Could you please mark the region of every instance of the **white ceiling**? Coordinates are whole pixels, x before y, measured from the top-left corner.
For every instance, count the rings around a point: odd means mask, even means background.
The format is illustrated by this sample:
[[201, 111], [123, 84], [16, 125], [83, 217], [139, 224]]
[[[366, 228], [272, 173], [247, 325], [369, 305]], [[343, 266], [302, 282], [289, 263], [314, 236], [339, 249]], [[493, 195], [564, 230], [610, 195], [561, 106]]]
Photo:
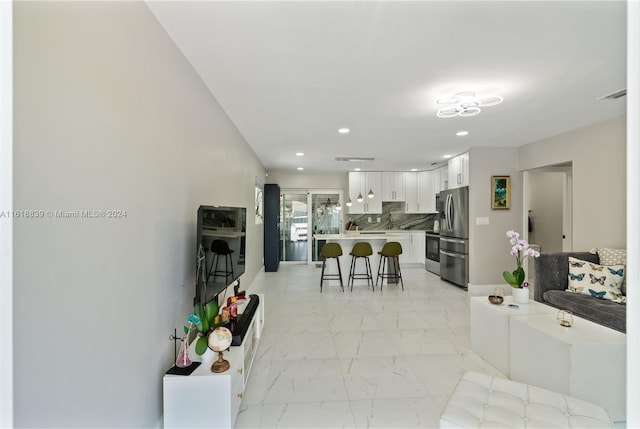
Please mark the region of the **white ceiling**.
[[[255, 2], [233, 1], [148, 1], [151, 10], [187, 58], [268, 170], [293, 170], [300, 165], [307, 171], [347, 170], [352, 163], [335, 161], [336, 157], [375, 157], [375, 161], [362, 164], [365, 169], [390, 170], [429, 169], [432, 163], [443, 161], [443, 155], [460, 153], [473, 146], [498, 147], [518, 146], [625, 113], [626, 96], [616, 100], [599, 100], [595, 98], [626, 88], [626, 3], [621, 1], [470, 1], [367, 1]], [[476, 117], [444, 119], [436, 118], [436, 98], [471, 89], [480, 95], [496, 94], [505, 97], [501, 105], [486, 108]], [[468, 137], [455, 137], [456, 130], [469, 130]], [[352, 130], [345, 136], [336, 131], [343, 126]], [[296, 157], [295, 152], [304, 152], [305, 157]]]

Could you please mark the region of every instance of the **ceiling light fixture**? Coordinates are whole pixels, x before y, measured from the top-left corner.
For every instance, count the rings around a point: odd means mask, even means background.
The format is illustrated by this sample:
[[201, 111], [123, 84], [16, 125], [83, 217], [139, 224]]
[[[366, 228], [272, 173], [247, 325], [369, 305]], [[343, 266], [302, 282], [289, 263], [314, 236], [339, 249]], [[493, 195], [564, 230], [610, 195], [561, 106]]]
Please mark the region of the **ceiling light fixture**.
[[472, 91], [463, 91], [450, 96], [443, 97], [436, 100], [436, 104], [444, 106], [437, 111], [437, 116], [441, 118], [450, 118], [459, 116], [464, 117], [468, 117], [478, 115], [481, 111], [481, 107], [487, 107], [496, 105], [502, 103], [503, 98], [496, 95], [491, 95], [479, 97]]
[[442, 157], [445, 159], [453, 158], [452, 157], [452, 155], [447, 154]]
[[363, 197], [361, 193], [362, 192], [360, 192], [357, 197], [356, 200], [358, 203], [362, 203], [363, 201]]
[[297, 156], [299, 157], [304, 156], [304, 153], [302, 152], [297, 152], [296, 155]]
[[350, 131], [350, 129], [348, 128], [339, 128], [338, 131], [340, 134], [348, 134]]
[[353, 203], [352, 202], [350, 196], [348, 200], [347, 199], [346, 205], [347, 207], [351, 207]]
[[[374, 198], [375, 195], [374, 194], [370, 185], [370, 189], [367, 195], [368, 198], [370, 199]], [[369, 167], [370, 171], [372, 168], [371, 168], [372, 166], [372, 161]]]
[[416, 172], [419, 170], [416, 168], [412, 168], [411, 170], [412, 172]]
[[456, 136], [466, 136], [470, 133], [467, 131], [458, 131], [457, 133], [456, 131]]
[[297, 167], [298, 172], [299, 171], [303, 171], [305, 169], [302, 167]]

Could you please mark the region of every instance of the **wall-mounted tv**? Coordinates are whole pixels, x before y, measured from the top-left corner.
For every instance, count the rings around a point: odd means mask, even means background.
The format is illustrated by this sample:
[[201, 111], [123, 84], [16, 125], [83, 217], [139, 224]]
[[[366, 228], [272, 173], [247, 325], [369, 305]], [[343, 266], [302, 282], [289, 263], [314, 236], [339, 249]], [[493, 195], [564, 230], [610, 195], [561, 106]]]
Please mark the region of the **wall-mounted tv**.
[[214, 299], [224, 290], [238, 279], [245, 271], [246, 239], [246, 208], [237, 207], [200, 206], [197, 215], [197, 271], [196, 290], [194, 303], [206, 304]]

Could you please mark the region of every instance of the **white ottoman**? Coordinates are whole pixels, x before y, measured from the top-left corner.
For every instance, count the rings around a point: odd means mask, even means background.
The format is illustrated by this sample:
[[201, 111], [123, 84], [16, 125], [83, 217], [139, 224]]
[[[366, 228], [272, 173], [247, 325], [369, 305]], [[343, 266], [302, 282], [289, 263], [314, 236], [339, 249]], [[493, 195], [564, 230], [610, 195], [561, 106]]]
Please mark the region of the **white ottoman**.
[[530, 385], [474, 372], [467, 372], [462, 376], [441, 415], [439, 428], [546, 428], [613, 428], [613, 422], [608, 412], [600, 406], [568, 396]]

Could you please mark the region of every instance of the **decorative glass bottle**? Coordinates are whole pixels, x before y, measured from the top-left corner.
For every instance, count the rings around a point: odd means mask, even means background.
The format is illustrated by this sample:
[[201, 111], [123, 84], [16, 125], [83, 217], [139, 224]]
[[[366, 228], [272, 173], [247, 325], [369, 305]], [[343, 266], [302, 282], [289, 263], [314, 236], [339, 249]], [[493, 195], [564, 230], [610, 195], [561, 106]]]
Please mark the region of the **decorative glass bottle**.
[[187, 336], [181, 340], [181, 345], [176, 362], [176, 366], [180, 368], [184, 368], [190, 366], [192, 362], [189, 355]]

